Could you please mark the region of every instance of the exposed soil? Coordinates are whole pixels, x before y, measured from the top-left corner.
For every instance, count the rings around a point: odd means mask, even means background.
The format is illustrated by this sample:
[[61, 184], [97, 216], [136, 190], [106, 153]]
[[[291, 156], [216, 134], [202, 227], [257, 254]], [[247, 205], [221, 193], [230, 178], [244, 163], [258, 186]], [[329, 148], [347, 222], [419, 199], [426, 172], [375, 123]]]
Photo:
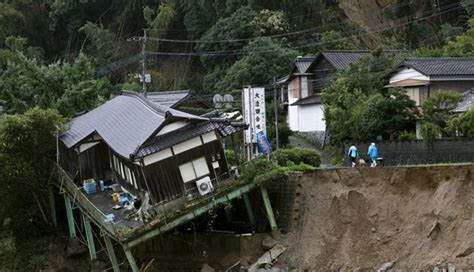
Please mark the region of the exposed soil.
[[290, 247], [284, 258], [280, 262], [282, 267], [326, 271], [331, 270], [378, 269], [386, 262], [394, 262], [393, 269], [427, 269], [431, 271], [436, 267], [446, 269], [449, 265], [458, 269], [474, 269], [474, 166], [450, 166], [409, 168], [345, 169], [318, 171], [305, 174], [302, 183], [303, 188], [302, 201], [303, 205], [298, 226], [283, 238]]

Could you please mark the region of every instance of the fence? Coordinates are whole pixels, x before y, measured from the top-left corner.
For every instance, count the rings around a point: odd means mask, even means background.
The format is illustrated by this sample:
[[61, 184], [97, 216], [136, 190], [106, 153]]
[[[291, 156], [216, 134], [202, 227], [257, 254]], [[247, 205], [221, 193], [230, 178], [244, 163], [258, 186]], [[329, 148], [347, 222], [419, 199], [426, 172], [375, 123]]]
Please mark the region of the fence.
[[[379, 156], [385, 158], [385, 165], [391, 165], [389, 166], [400, 165], [432, 164], [441, 163], [451, 163], [474, 162], [474, 141], [462, 140], [443, 140], [435, 141], [431, 149], [426, 148], [424, 144], [420, 139], [415, 141], [396, 141], [378, 142], [377, 145], [379, 152]], [[368, 147], [370, 145], [369, 141], [364, 143], [356, 143], [356, 145], [362, 158], [369, 157], [366, 156]], [[345, 152], [347, 152], [350, 144], [345, 144]]]

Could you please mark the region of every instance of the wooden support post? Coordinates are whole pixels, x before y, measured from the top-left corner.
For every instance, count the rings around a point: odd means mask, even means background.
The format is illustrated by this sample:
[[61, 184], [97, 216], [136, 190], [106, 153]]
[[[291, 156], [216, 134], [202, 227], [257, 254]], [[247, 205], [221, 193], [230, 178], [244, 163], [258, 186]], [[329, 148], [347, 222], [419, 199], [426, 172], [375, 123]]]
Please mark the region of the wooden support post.
[[268, 219], [269, 220], [272, 231], [276, 231], [277, 230], [277, 226], [273, 211], [271, 205], [271, 204], [267, 190], [262, 184], [260, 187], [262, 196], [264, 203]]
[[124, 249], [125, 253], [126, 256], [130, 266], [133, 272], [139, 272], [139, 269], [137, 264], [130, 250], [131, 249]]
[[89, 219], [83, 214], [82, 213], [83, 222], [86, 234], [86, 238], [87, 240], [90, 257], [90, 258], [92, 261], [97, 260], [96, 248], [95, 247], [91, 224]]
[[105, 235], [104, 238], [108, 255], [110, 261], [112, 265], [113, 269], [114, 272], [120, 272], [120, 268], [118, 264], [117, 258], [111, 241], [109, 237], [110, 236]]
[[243, 194], [244, 201], [247, 213], [249, 217], [250, 223], [251, 221], [252, 226], [255, 226], [256, 224], [256, 219], [251, 203], [250, 199], [248, 195], [248, 193], [244, 193], [246, 194]]
[[48, 186], [49, 193], [49, 197], [51, 214], [51, 221], [54, 227], [57, 227], [57, 218], [55, 202], [54, 188], [52, 184]]
[[65, 194], [64, 195], [65, 205], [66, 209], [68, 224], [69, 229], [70, 237], [73, 238], [77, 237], [76, 232], [74, 221], [74, 217], [72, 207], [71, 201], [69, 197]]

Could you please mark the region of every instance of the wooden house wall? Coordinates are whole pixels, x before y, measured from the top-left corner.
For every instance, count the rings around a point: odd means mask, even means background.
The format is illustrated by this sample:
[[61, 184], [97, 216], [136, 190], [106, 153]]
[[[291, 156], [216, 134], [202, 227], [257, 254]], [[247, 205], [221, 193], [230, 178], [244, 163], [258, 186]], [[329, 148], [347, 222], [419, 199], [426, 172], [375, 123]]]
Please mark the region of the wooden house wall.
[[129, 192], [134, 195], [140, 198], [144, 198], [144, 191], [148, 191], [145, 182], [144, 184], [143, 176], [141, 172], [141, 166], [135, 164], [130, 161], [124, 159], [120, 156], [115, 153], [111, 150], [111, 159], [113, 155], [125, 166], [126, 166], [132, 171], [135, 176], [136, 181], [138, 189], [136, 188], [128, 181], [122, 178], [121, 174], [114, 169], [112, 170], [113, 174], [112, 179], [117, 182]]
[[68, 149], [60, 140], [59, 145], [59, 165], [68, 173], [69, 173], [75, 182], [79, 182], [79, 175], [78, 156], [76, 152], [72, 149]]
[[184, 195], [187, 189], [195, 187], [195, 183], [193, 181], [184, 183], [178, 166], [204, 156], [206, 159], [212, 181], [216, 176], [213, 169], [211, 156], [217, 154], [221, 155], [218, 161], [220, 168], [220, 173], [215, 173], [219, 176], [228, 172], [228, 167], [222, 146], [220, 141], [216, 140], [176, 155], [164, 160], [155, 163], [145, 167], [144, 171], [147, 182], [150, 188], [150, 193], [156, 203], [164, 200], [171, 199], [177, 196]]
[[71, 175], [76, 183], [79, 184], [84, 180], [90, 178], [107, 180], [111, 178], [111, 170], [109, 165], [108, 148], [105, 143], [100, 143], [79, 154], [73, 149], [68, 149], [61, 141], [59, 144], [60, 156], [59, 163], [61, 167]]
[[105, 143], [101, 142], [83, 152], [78, 155], [79, 165], [80, 180], [86, 179], [93, 178], [97, 180], [107, 180], [111, 178], [111, 171], [109, 163], [108, 147]]
[[312, 78], [313, 82], [313, 93], [316, 94], [316, 93], [320, 93], [322, 89], [326, 86], [326, 84], [331, 77], [336, 73], [336, 70], [334, 66], [324, 58], [322, 58], [318, 63], [313, 66], [309, 72], [313, 74]]

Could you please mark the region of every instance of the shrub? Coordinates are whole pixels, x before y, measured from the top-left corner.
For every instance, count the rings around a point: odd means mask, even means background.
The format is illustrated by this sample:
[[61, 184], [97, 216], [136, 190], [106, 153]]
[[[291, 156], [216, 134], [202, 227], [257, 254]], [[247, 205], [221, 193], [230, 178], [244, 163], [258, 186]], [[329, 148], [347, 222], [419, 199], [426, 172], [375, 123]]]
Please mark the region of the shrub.
[[258, 175], [266, 173], [270, 171], [275, 168], [275, 164], [271, 161], [270, 161], [265, 158], [260, 158], [262, 159], [256, 159], [251, 161], [246, 164], [241, 168], [241, 172], [238, 180], [244, 183], [248, 183], [254, 181], [254, 180]]
[[439, 126], [435, 124], [430, 122], [427, 122], [422, 125], [421, 129], [421, 133], [423, 138], [423, 142], [426, 148], [428, 149], [432, 149], [434, 140], [440, 138], [441, 130]]
[[320, 157], [319, 152], [313, 149], [297, 148], [291, 148], [287, 149], [279, 149], [273, 153], [273, 159], [281, 166], [287, 166], [291, 164], [298, 164], [303, 163], [311, 166], [318, 167], [320, 164]]
[[398, 140], [403, 141], [412, 141], [416, 140], [416, 133], [412, 132], [402, 131], [398, 136]]
[[229, 166], [237, 166], [241, 164], [243, 160], [242, 154], [238, 154], [231, 150], [225, 150], [225, 155], [227, 159]]

